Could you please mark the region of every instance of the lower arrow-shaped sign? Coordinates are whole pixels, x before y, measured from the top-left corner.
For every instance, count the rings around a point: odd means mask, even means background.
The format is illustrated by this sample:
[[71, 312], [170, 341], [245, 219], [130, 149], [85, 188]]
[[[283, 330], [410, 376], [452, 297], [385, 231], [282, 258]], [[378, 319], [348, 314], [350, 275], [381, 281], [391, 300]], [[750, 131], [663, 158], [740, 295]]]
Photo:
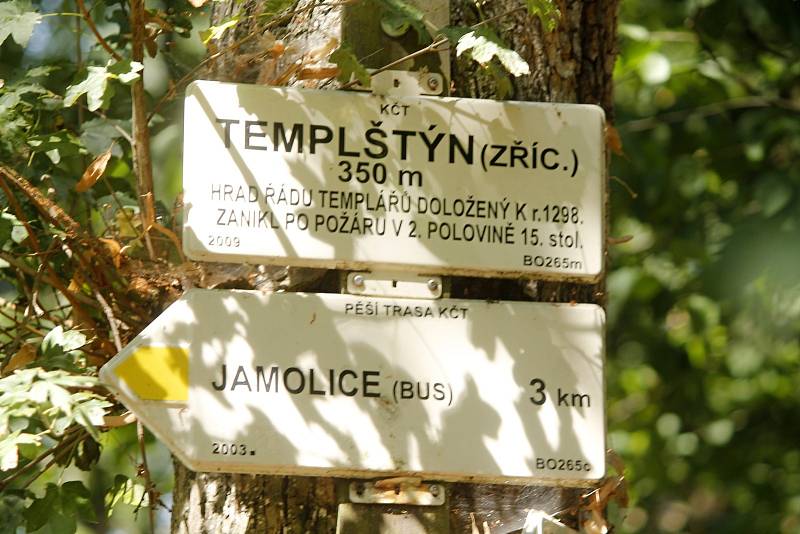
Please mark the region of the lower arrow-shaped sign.
[[206, 471], [352, 476], [417, 473], [436, 479], [526, 483], [533, 479], [580, 480], [601, 478], [606, 470], [603, 364], [603, 310], [596, 305], [373, 298], [333, 294], [262, 293], [247, 291], [191, 290], [171, 306], [100, 371], [102, 381], [191, 469]]

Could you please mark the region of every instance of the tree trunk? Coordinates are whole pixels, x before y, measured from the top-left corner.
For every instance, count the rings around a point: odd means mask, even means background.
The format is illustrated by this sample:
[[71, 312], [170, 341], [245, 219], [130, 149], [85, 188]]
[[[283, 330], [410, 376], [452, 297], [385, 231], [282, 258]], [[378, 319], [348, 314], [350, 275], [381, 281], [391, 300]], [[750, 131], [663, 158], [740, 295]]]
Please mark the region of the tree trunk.
[[[539, 20], [518, 9], [522, 3], [515, 0], [494, 0], [481, 5], [483, 19], [516, 10], [498, 21], [504, 40], [530, 64], [532, 74], [514, 80], [513, 100], [594, 103], [605, 108], [608, 122], [612, 121], [612, 73], [616, 50], [616, 0], [558, 0], [561, 13], [560, 25], [553, 33], [543, 33]], [[347, 503], [347, 480], [309, 477], [226, 475], [191, 472], [176, 460], [172, 531], [183, 533], [216, 532], [308, 532], [335, 533], [340, 503]], [[382, 507], [382, 513], [414, 516], [427, 532], [512, 532], [522, 528], [528, 509], [538, 509], [557, 515], [562, 521], [577, 527], [585, 488], [533, 487], [458, 483], [446, 485], [449, 517], [434, 519], [423, 509], [370, 506], [372, 511]], [[250, 40], [214, 63], [204, 77], [237, 82], [257, 82], [286, 68], [301, 55], [342, 37], [343, 7], [335, 3], [298, 13], [276, 36], [285, 38], [286, 54], [281, 60], [272, 61], [268, 55], [256, 55], [270, 45], [270, 38]], [[461, 298], [605, 303], [604, 284], [579, 284], [505, 279], [453, 278], [450, 296]], [[338, 292], [338, 277], [320, 269], [261, 269], [237, 278], [248, 281], [234, 287], [279, 287], [292, 290]], [[473, 63], [461, 58], [451, 64], [453, 96], [494, 98], [494, 82]], [[244, 7], [247, 14], [259, 13], [265, 1], [229, 1], [215, 4], [211, 22], [217, 24]], [[467, 26], [480, 22], [473, 1], [451, 0], [451, 25]], [[221, 50], [257, 29], [258, 18], [247, 18], [218, 45]], [[312, 82], [312, 86], [330, 85], [330, 82]], [[382, 530], [390, 524], [384, 516]]]

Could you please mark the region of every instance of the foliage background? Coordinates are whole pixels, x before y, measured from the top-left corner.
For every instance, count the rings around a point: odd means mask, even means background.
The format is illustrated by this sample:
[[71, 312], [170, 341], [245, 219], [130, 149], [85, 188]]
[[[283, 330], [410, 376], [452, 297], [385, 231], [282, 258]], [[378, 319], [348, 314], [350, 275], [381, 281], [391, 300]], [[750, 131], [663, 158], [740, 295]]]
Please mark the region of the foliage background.
[[[610, 444], [624, 459], [631, 506], [611, 514], [621, 532], [800, 532], [800, 255], [800, 3], [789, 0], [629, 0], [622, 4], [616, 83], [618, 152], [612, 163], [611, 205], [612, 235], [622, 242], [612, 247], [609, 277], [608, 427]], [[0, 348], [4, 367], [46, 367], [51, 374], [29, 373], [30, 382], [1, 380], [0, 457], [11, 465], [11, 441], [20, 466], [72, 438], [53, 458], [53, 467], [34, 479], [36, 469], [5, 483], [19, 468], [1, 472], [0, 532], [14, 532], [18, 522], [47, 532], [147, 530], [147, 512], [133, 513], [150, 498], [160, 498], [156, 524], [167, 526], [171, 477], [169, 456], [162, 446], [148, 441], [149, 468], [159, 494], [146, 495], [134, 425], [126, 425], [99, 434], [93, 429], [109, 406], [91, 383], [93, 367], [115, 351], [106, 327], [55, 330], [58, 324], [81, 325], [66, 301], [42, 282], [45, 262], [76, 292], [116, 294], [114, 279], [96, 283], [73, 264], [84, 253], [80, 243], [22, 199], [22, 218], [4, 194], [0, 196], [0, 326]], [[15, 32], [0, 31], [0, 163], [21, 173], [94, 235], [109, 239], [107, 250], [88, 253], [90, 265], [113, 264], [123, 246], [128, 258], [144, 257], [130, 142], [131, 97], [128, 85], [137, 78], [137, 65], [110, 60], [77, 17], [73, 1], [45, 0], [33, 6], [21, 1], [0, 3], [0, 29], [13, 21]], [[149, 109], [203, 58], [206, 14], [184, 2], [148, 3], [150, 36], [158, 54], [143, 61]], [[157, 207], [160, 223], [171, 228], [180, 186], [180, 106], [173, 100], [152, 117], [151, 128]], [[89, 4], [91, 16], [110, 45], [123, 53], [131, 44], [126, 1]], [[113, 142], [104, 177], [85, 192], [74, 188], [89, 164]], [[144, 287], [130, 305], [135, 311], [153, 304]], [[166, 238], [154, 244], [161, 254], [177, 259]], [[39, 234], [39, 255], [32, 254], [29, 232]], [[34, 270], [21, 281], [16, 260]], [[80, 85], [94, 71], [94, 89]], [[65, 375], [87, 383], [65, 384]], [[127, 328], [136, 329], [135, 313]]]

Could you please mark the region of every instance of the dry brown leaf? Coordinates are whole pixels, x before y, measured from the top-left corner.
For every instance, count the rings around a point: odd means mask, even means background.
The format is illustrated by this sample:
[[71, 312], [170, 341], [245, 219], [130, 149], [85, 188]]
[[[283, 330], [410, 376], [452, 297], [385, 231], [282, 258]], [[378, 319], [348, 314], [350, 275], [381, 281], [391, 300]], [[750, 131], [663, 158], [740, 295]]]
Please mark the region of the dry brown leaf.
[[84, 278], [80, 272], [76, 271], [71, 279], [67, 289], [74, 293], [79, 293], [83, 290], [83, 286], [85, 282]]
[[619, 475], [624, 475], [625, 465], [621, 457], [612, 449], [607, 449], [607, 460], [614, 468]]
[[318, 79], [329, 79], [338, 76], [340, 69], [334, 65], [330, 67], [307, 67], [303, 68], [298, 72], [297, 77], [298, 80]]
[[608, 148], [615, 154], [619, 156], [624, 156], [623, 146], [621, 138], [617, 129], [611, 124], [606, 124], [606, 143]]
[[116, 240], [108, 238], [98, 238], [105, 246], [111, 256], [113, 263], [115, 267], [119, 268], [121, 263], [121, 255], [122, 247]]
[[110, 159], [113, 146], [113, 143], [107, 150], [100, 155], [96, 157], [88, 167], [75, 187], [76, 192], [84, 192], [91, 188], [95, 184], [105, 171], [107, 165]]
[[2, 369], [2, 375], [5, 376], [35, 360], [37, 353], [36, 345], [27, 343], [22, 345], [20, 349], [11, 357], [7, 365]]
[[319, 61], [329, 56], [339, 45], [339, 41], [335, 38], [331, 38], [328, 42], [321, 46], [313, 50], [307, 55], [306, 59], [308, 63]]
[[157, 54], [158, 50], [158, 46], [156, 40], [157, 34], [153, 34], [155, 35], [145, 37], [144, 44], [149, 56], [153, 59]]
[[618, 245], [627, 243], [633, 240], [634, 236], [629, 234], [618, 238], [616, 237], [608, 237], [606, 242], [610, 245]]
[[103, 426], [110, 427], [118, 427], [133, 423], [137, 421], [136, 417], [131, 411], [127, 411], [121, 415], [113, 416], [103, 416]]

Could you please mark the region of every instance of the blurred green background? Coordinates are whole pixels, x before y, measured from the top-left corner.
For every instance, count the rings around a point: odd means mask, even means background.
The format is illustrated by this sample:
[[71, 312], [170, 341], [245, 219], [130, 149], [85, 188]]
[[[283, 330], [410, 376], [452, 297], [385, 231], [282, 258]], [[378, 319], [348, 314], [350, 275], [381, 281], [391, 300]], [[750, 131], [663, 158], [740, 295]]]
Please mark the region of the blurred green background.
[[621, 530], [625, 532], [800, 532], [800, 169], [800, 3], [792, 1], [741, 1], [622, 1], [619, 56], [615, 73], [617, 120], [625, 153], [612, 164], [611, 205], [613, 236], [633, 235], [630, 242], [612, 248], [609, 280], [608, 425], [611, 445], [627, 464], [632, 503]]
[[[608, 282], [608, 442], [624, 460], [631, 507], [611, 514], [619, 532], [800, 532], [800, 176], [800, 2], [789, 0], [687, 0], [683, 1], [627, 0], [621, 4], [619, 52], [615, 75], [616, 108], [615, 127], [621, 137], [621, 154], [613, 157], [610, 199], [613, 238], [632, 238], [611, 248]], [[6, 96], [15, 72], [38, 65], [76, 62], [75, 21], [69, 16], [44, 17], [25, 51], [9, 39], [0, 47], [0, 73], [6, 81]], [[134, 478], [137, 460], [134, 429], [128, 427], [105, 433], [100, 463], [91, 473], [54, 469], [33, 487], [42, 494], [47, 483], [79, 478], [88, 484], [96, 509], [103, 511], [103, 497], [118, 472]], [[160, 210], [169, 214], [180, 187], [180, 106], [172, 104], [153, 127], [154, 170]], [[196, 12], [186, 23], [190, 37], [175, 38], [171, 52], [146, 61], [146, 87], [153, 103], [167, 91], [169, 78], [178, 78], [201, 59], [205, 51], [197, 33], [209, 26], [204, 14]], [[102, 532], [146, 531], [147, 513], [124, 504], [92, 530]], [[150, 441], [149, 462], [165, 505], [170, 505], [171, 462], [165, 447]], [[106, 120], [85, 125], [81, 141], [92, 156], [102, 152], [115, 131]], [[119, 34], [116, 1], [91, 9], [102, 33]], [[15, 124], [0, 94], [2, 153], [14, 153]], [[66, 196], [85, 162], [51, 174], [56, 191]], [[126, 158], [112, 160], [108, 173], [118, 190], [132, 189]], [[82, 62], [105, 57], [86, 33], [80, 43]], [[77, 75], [73, 66], [52, 72], [49, 84], [64, 87]], [[42, 13], [73, 12], [73, 2], [43, 1]], [[114, 96], [119, 123], [125, 129], [126, 92]], [[170, 515], [162, 508], [158, 515], [159, 529], [167, 529]]]

